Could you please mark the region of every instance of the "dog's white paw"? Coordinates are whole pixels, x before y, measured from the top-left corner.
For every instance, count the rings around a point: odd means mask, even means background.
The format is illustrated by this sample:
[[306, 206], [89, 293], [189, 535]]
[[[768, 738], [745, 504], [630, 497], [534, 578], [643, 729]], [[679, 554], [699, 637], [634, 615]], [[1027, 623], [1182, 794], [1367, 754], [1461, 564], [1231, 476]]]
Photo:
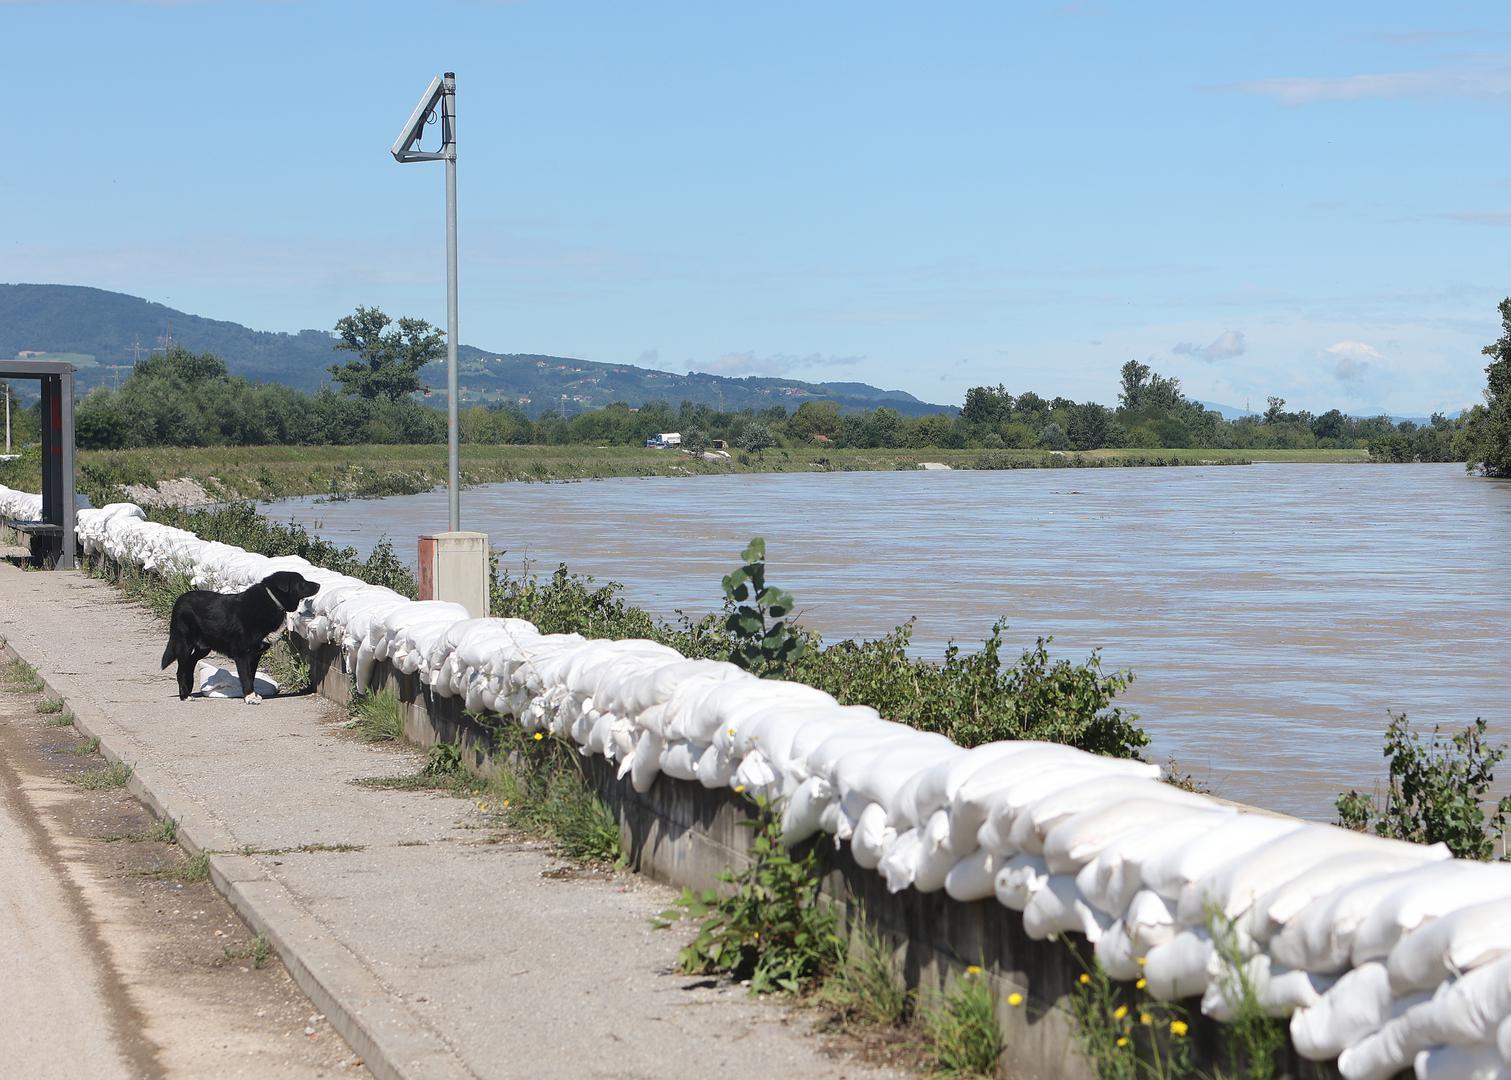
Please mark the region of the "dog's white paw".
[[255, 692], [254, 692], [244, 697], [245, 704], [252, 705], [261, 704], [263, 700], [262, 696]]

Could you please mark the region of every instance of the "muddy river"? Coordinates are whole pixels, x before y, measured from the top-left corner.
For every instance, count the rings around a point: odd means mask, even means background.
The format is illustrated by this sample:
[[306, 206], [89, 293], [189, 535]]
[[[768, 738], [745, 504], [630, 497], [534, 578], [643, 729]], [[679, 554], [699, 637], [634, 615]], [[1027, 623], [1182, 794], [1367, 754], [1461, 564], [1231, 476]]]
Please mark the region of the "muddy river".
[[[1284, 465], [1238, 467], [974, 472], [916, 472], [619, 479], [563, 484], [498, 484], [463, 492], [463, 526], [487, 531], [510, 565], [548, 572], [562, 561], [577, 571], [623, 582], [629, 599], [660, 614], [706, 612], [720, 604], [719, 582], [751, 535], [767, 537], [770, 579], [796, 594], [803, 621], [829, 638], [874, 636], [915, 615], [918, 653], [937, 657], [947, 640], [978, 642], [1001, 616], [1014, 648], [1052, 634], [1056, 654], [1077, 657], [1101, 648], [1105, 665], [1137, 673], [1126, 701], [1140, 712], [1158, 757], [1172, 756], [1222, 796], [1326, 820], [1340, 789], [1370, 789], [1383, 777], [1382, 738], [1389, 710], [1405, 710], [1414, 721], [1461, 725], [1484, 715], [1498, 738], [1511, 742], [1511, 575], [1511, 484], [1471, 478], [1456, 466]], [[415, 536], [445, 527], [445, 492], [334, 504], [292, 499], [267, 509], [365, 551], [386, 535], [413, 559]]]

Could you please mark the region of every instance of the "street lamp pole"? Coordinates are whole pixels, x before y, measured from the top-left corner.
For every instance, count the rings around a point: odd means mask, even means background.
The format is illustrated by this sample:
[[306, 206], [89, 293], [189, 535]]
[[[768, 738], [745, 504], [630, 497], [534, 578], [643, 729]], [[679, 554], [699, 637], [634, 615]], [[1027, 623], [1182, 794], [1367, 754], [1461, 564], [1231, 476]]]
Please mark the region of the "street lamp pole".
[[[453, 71], [434, 78], [390, 151], [398, 163], [443, 160], [446, 166], [448, 453], [448, 507], [449, 531], [460, 531], [459, 486], [458, 364], [457, 359], [458, 322], [457, 280], [456, 111], [456, 83]], [[427, 124], [435, 118], [438, 109], [443, 143], [439, 152], [423, 152], [415, 149]]]

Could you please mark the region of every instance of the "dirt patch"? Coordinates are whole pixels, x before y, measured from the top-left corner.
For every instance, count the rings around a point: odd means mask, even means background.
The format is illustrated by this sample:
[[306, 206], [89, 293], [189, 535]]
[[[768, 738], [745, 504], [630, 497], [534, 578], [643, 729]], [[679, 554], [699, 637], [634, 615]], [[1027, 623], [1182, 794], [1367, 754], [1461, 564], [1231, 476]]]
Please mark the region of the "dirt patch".
[[265, 942], [254, 937], [208, 881], [196, 879], [192, 864], [147, 810], [121, 788], [90, 790], [68, 782], [104, 766], [71, 728], [49, 725], [54, 718], [35, 711], [40, 697], [0, 688], [0, 783], [19, 796], [39, 848], [77, 902], [75, 914], [100, 950], [98, 972], [122, 1050], [138, 1076], [251, 1078], [368, 1077], [368, 1071], [298, 987]]
[[201, 483], [191, 478], [183, 478], [159, 481], [155, 486], [143, 484], [124, 485], [122, 491], [125, 499], [144, 507], [175, 506], [190, 508], [213, 505], [224, 500], [212, 494]]

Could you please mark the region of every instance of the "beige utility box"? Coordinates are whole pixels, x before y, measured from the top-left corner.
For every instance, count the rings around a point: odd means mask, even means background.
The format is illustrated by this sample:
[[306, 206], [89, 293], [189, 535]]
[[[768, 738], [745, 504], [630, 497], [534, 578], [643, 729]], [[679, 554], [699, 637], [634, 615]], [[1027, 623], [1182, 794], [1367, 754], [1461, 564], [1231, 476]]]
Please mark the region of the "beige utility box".
[[479, 532], [457, 531], [420, 537], [419, 544], [418, 589], [420, 600], [441, 600], [462, 604], [473, 618], [487, 617], [489, 613], [489, 548], [487, 535]]

